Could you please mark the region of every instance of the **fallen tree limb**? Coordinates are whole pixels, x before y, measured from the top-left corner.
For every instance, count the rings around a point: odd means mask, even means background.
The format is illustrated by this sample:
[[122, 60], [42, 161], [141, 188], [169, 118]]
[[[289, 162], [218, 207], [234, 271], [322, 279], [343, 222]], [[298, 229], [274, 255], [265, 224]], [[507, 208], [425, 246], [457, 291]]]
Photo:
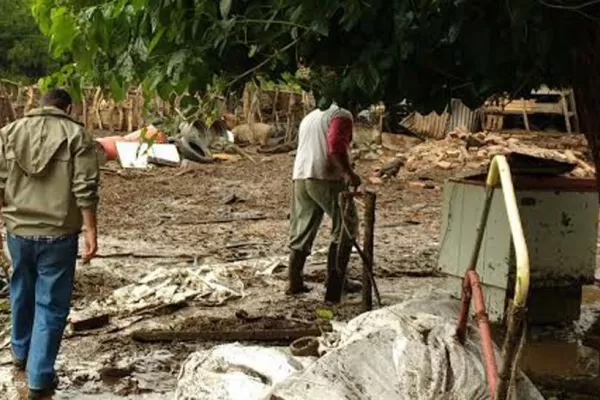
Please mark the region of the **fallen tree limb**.
[[96, 254], [95, 258], [128, 258], [126, 257], [143, 259], [164, 258], [189, 259], [193, 259], [196, 257], [203, 257], [204, 255], [191, 254], [181, 253], [147, 253], [125, 252], [117, 252], [113, 253]]
[[254, 221], [265, 220], [268, 218], [265, 216], [260, 216], [257, 215], [253, 216], [232, 217], [228, 218], [219, 218], [202, 220], [194, 221], [177, 221], [176, 223], [179, 225], [201, 225], [214, 224], [229, 223], [239, 221]]
[[321, 336], [321, 330], [317, 327], [310, 327], [310, 328], [255, 330], [235, 330], [213, 331], [151, 331], [141, 330], [132, 333], [132, 339], [141, 342], [168, 342], [199, 341], [236, 342], [236, 341], [249, 342], [291, 342], [300, 338], [308, 336]]

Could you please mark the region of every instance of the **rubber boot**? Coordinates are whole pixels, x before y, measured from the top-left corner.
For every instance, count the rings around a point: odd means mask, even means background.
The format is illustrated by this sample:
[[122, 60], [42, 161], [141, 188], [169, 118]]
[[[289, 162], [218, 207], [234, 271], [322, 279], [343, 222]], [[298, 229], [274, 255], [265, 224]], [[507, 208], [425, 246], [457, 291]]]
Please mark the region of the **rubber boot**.
[[289, 283], [288, 288], [286, 291], [286, 294], [291, 295], [306, 293], [310, 291], [310, 288], [304, 285], [303, 278], [303, 271], [304, 267], [308, 254], [297, 250], [292, 250], [290, 254], [288, 272], [288, 279]]
[[331, 243], [328, 254], [327, 271], [327, 279], [325, 301], [333, 303], [339, 303], [341, 300], [346, 277], [346, 273], [350, 258], [352, 246], [350, 243], [342, 242], [341, 244]]
[[345, 291], [348, 293], [358, 293], [362, 291], [363, 286], [361, 281], [356, 280], [346, 277], [345, 284]]
[[[362, 290], [363, 285], [361, 281], [349, 278], [347, 272], [344, 287], [344, 289], [346, 293], [352, 293], [352, 294], [361, 292]], [[323, 284], [323, 285], [326, 289], [327, 285], [327, 281], [326, 280]]]

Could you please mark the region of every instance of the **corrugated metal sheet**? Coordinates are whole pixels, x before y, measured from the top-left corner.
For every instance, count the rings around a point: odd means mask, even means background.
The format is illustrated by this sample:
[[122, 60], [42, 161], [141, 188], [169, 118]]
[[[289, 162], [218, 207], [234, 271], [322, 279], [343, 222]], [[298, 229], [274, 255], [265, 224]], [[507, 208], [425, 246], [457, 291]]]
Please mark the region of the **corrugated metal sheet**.
[[448, 121], [450, 117], [449, 113], [445, 112], [440, 115], [436, 112], [432, 112], [425, 116], [417, 112], [413, 112], [406, 117], [400, 124], [421, 138], [440, 139], [445, 138]]
[[469, 107], [465, 106], [463, 102], [459, 99], [452, 99], [450, 109], [451, 107], [451, 116], [447, 128], [447, 132], [451, 132], [453, 130], [458, 128], [465, 129], [470, 132], [476, 132], [478, 128], [478, 124], [479, 120], [478, 115], [479, 113], [470, 109]]

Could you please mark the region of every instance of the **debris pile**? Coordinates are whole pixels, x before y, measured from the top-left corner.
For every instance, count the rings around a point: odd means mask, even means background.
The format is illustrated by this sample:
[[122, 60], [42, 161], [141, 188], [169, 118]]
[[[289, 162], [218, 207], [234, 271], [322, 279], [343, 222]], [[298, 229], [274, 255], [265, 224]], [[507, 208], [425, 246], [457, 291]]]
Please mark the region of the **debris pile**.
[[405, 170], [410, 173], [417, 174], [427, 173], [433, 170], [450, 171], [460, 170], [464, 172], [485, 170], [492, 157], [499, 154], [505, 155], [514, 152], [545, 159], [576, 164], [575, 169], [568, 175], [581, 178], [594, 176], [596, 170], [585, 160], [586, 158], [582, 152], [573, 150], [553, 150], [541, 147], [531, 143], [526, 143], [514, 137], [509, 137], [499, 134], [481, 132], [473, 133], [453, 131], [443, 140], [429, 140], [411, 148], [406, 155]]
[[90, 315], [106, 315], [125, 317], [153, 311], [161, 308], [183, 304], [189, 301], [206, 306], [220, 306], [234, 299], [240, 299], [245, 297], [245, 280], [250, 276], [254, 279], [264, 280], [274, 273], [282, 264], [282, 257], [273, 257], [238, 261], [230, 263], [207, 264], [203, 265], [181, 266], [157, 267], [133, 283], [117, 288], [109, 297], [89, 303], [82, 309], [74, 309], [71, 318], [71, 323], [75, 320], [91, 320]]
[[234, 265], [230, 264], [193, 267], [178, 267], [168, 268], [160, 267], [149, 273], [136, 282], [122, 287], [114, 291], [111, 296], [100, 302], [94, 302], [88, 306], [88, 310], [100, 310], [114, 314], [131, 314], [170, 304], [175, 304], [190, 300], [201, 301], [205, 306], [221, 305], [232, 299], [244, 297], [244, 285], [241, 279], [236, 274], [245, 268], [241, 265]]

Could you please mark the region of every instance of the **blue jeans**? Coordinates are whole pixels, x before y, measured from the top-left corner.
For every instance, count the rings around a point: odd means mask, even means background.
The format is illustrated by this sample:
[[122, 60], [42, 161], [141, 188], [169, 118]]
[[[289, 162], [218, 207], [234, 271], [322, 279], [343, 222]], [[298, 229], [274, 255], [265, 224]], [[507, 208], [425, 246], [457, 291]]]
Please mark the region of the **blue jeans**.
[[10, 285], [10, 296], [12, 315], [12, 326], [11, 343], [15, 358], [27, 361], [28, 386], [33, 389], [45, 389], [51, 387], [55, 374], [54, 365], [60, 346], [70, 308], [78, 249], [78, 234], [58, 237], [22, 237], [9, 234], [7, 242], [13, 265], [13, 273]]

